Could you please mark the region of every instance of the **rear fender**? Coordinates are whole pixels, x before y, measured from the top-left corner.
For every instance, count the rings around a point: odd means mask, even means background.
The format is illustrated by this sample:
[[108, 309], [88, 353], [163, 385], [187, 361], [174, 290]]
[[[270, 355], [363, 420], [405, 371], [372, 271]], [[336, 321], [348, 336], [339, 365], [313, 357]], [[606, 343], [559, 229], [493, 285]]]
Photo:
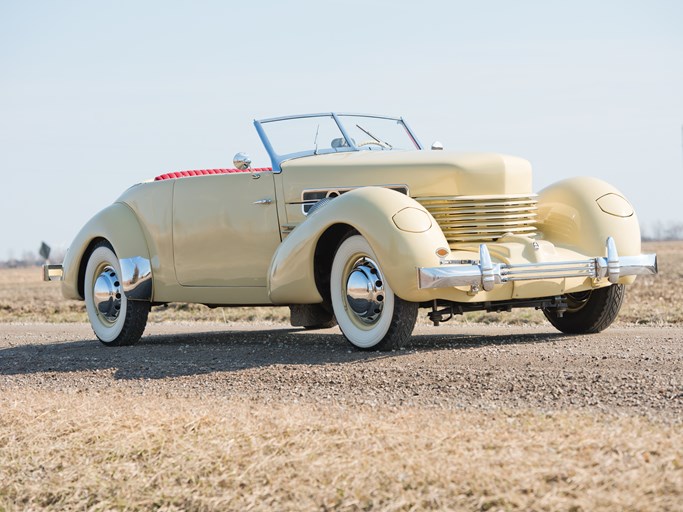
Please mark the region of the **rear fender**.
[[64, 261], [64, 275], [62, 285], [62, 292], [65, 298], [83, 300], [82, 279], [90, 250], [98, 240], [106, 240], [113, 248], [121, 265], [124, 292], [130, 300], [152, 300], [152, 278], [150, 257], [147, 243], [135, 213], [125, 203], [115, 203], [98, 213], [81, 229], [70, 246]]
[[275, 304], [304, 304], [319, 303], [324, 301], [315, 283], [315, 250], [323, 234], [335, 226], [344, 225], [359, 232], [367, 240], [378, 259], [386, 280], [397, 295], [409, 301], [420, 301], [425, 299], [425, 293], [417, 287], [417, 267], [438, 265], [440, 260], [436, 253], [439, 248], [448, 248], [448, 244], [440, 228], [429, 212], [412, 198], [395, 191], [379, 187], [365, 187], [350, 191], [332, 200], [310, 215], [287, 236], [274, 254], [269, 270], [268, 281], [270, 300]]

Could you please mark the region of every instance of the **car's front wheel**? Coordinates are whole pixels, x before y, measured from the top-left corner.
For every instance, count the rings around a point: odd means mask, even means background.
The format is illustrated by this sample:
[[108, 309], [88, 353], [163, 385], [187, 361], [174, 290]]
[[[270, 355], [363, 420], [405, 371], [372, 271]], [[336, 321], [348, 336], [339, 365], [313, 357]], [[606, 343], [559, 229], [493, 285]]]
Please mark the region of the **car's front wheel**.
[[111, 346], [131, 345], [137, 342], [144, 332], [151, 303], [144, 301], [132, 301], [128, 300], [123, 290], [121, 269], [118, 259], [109, 242], [103, 241], [96, 245], [90, 254], [85, 271], [83, 291], [89, 320], [96, 336], [104, 345]]
[[624, 285], [615, 284], [606, 287], [566, 295], [568, 308], [560, 318], [554, 310], [543, 310], [546, 317], [554, 327], [565, 333], [572, 334], [586, 334], [599, 332], [610, 326], [617, 317], [624, 299]]
[[395, 295], [384, 277], [376, 256], [365, 238], [359, 235], [351, 235], [344, 239], [338, 247], [332, 264], [330, 285], [331, 301], [337, 322], [346, 339], [356, 347], [362, 349], [391, 350], [401, 348], [410, 337], [417, 318], [418, 304], [406, 301]]

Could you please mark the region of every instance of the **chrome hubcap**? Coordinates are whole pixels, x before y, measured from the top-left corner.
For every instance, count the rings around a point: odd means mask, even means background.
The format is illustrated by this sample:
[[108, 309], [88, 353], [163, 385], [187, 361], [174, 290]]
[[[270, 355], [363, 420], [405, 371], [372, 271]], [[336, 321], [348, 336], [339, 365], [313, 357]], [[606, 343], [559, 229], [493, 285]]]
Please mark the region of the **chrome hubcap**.
[[378, 320], [382, 313], [385, 294], [383, 279], [376, 263], [368, 258], [362, 257], [355, 261], [351, 266], [346, 282], [346, 301], [353, 316], [364, 325], [372, 325]]
[[121, 287], [119, 279], [115, 270], [111, 265], [107, 265], [101, 271], [94, 283], [93, 292], [94, 303], [98, 314], [102, 319], [109, 323], [114, 323], [119, 315], [121, 307]]

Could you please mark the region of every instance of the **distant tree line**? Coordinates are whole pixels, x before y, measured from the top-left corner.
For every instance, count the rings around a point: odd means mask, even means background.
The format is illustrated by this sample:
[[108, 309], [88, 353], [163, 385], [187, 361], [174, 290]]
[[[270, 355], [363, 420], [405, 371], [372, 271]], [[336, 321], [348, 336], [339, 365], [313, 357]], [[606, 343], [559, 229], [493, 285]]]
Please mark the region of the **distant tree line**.
[[[14, 268], [38, 266], [43, 265], [46, 261], [34, 251], [23, 251], [19, 257], [15, 257], [11, 250], [7, 259], [3, 261], [0, 261], [0, 268]], [[65, 256], [65, 250], [53, 249], [50, 255], [49, 263], [61, 263]]]
[[683, 222], [674, 222], [664, 223], [661, 221], [657, 221], [649, 226], [641, 226], [641, 237], [643, 241], [660, 241], [683, 240]]

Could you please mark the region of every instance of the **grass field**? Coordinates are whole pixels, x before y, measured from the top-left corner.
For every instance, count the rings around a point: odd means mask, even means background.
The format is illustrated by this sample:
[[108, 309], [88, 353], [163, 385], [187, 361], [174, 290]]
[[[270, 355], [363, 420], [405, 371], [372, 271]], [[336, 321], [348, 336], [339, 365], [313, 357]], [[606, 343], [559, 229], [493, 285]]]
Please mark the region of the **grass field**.
[[5, 391], [0, 401], [0, 509], [113, 510], [486, 510], [680, 510], [683, 497], [683, 431], [679, 425], [662, 424], [639, 417], [602, 416], [578, 412], [498, 411], [438, 411], [417, 408], [387, 409], [349, 408], [322, 404], [270, 404], [212, 399], [204, 401], [154, 396], [71, 395], [55, 392]]
[[[657, 253], [660, 272], [658, 276], [640, 276], [634, 285], [628, 288], [625, 302], [618, 321], [627, 323], [666, 324], [677, 324], [683, 322], [683, 288], [670, 283], [683, 281], [683, 242], [644, 243], [643, 250]], [[58, 283], [44, 283], [40, 268], [0, 269], [0, 322], [87, 322], [84, 303], [79, 301], [67, 301], [62, 298]], [[153, 308], [149, 322], [181, 321], [241, 322], [255, 320], [289, 322], [289, 308], [210, 308], [200, 305], [172, 304], [167, 307]], [[534, 310], [515, 310], [510, 313], [471, 313], [455, 318], [455, 322], [500, 322], [517, 324], [546, 322], [542, 313]], [[427, 322], [426, 314], [421, 313], [421, 321]]]
[[[51, 372], [24, 373], [6, 367], [0, 376], [0, 512], [19, 510], [161, 510], [318, 510], [322, 511], [507, 510], [567, 511], [622, 510], [683, 510], [683, 418], [577, 408], [475, 408], [360, 406], [303, 397], [293, 402], [265, 396], [258, 400], [229, 396], [205, 396], [189, 387], [187, 395], [150, 392], [143, 377], [108, 391], [87, 386], [60, 387]], [[671, 284], [683, 282], [683, 242], [645, 244], [644, 250], [659, 253], [660, 275], [638, 279], [629, 289], [618, 323], [669, 325], [683, 323], [683, 288]], [[62, 300], [58, 284], [41, 282], [40, 269], [0, 269], [0, 322], [86, 322], [83, 303]], [[201, 306], [173, 305], [152, 311], [150, 322], [183, 321], [242, 322], [250, 320], [288, 322], [288, 308], [209, 308]], [[456, 322], [544, 323], [541, 312], [517, 311], [505, 314], [468, 314]], [[359, 366], [347, 364], [348, 378], [352, 379]], [[73, 347], [66, 347], [71, 358], [84, 357]], [[105, 365], [96, 372], [116, 373]], [[112, 352], [102, 347], [103, 361]], [[67, 379], [83, 379], [77, 372]]]

